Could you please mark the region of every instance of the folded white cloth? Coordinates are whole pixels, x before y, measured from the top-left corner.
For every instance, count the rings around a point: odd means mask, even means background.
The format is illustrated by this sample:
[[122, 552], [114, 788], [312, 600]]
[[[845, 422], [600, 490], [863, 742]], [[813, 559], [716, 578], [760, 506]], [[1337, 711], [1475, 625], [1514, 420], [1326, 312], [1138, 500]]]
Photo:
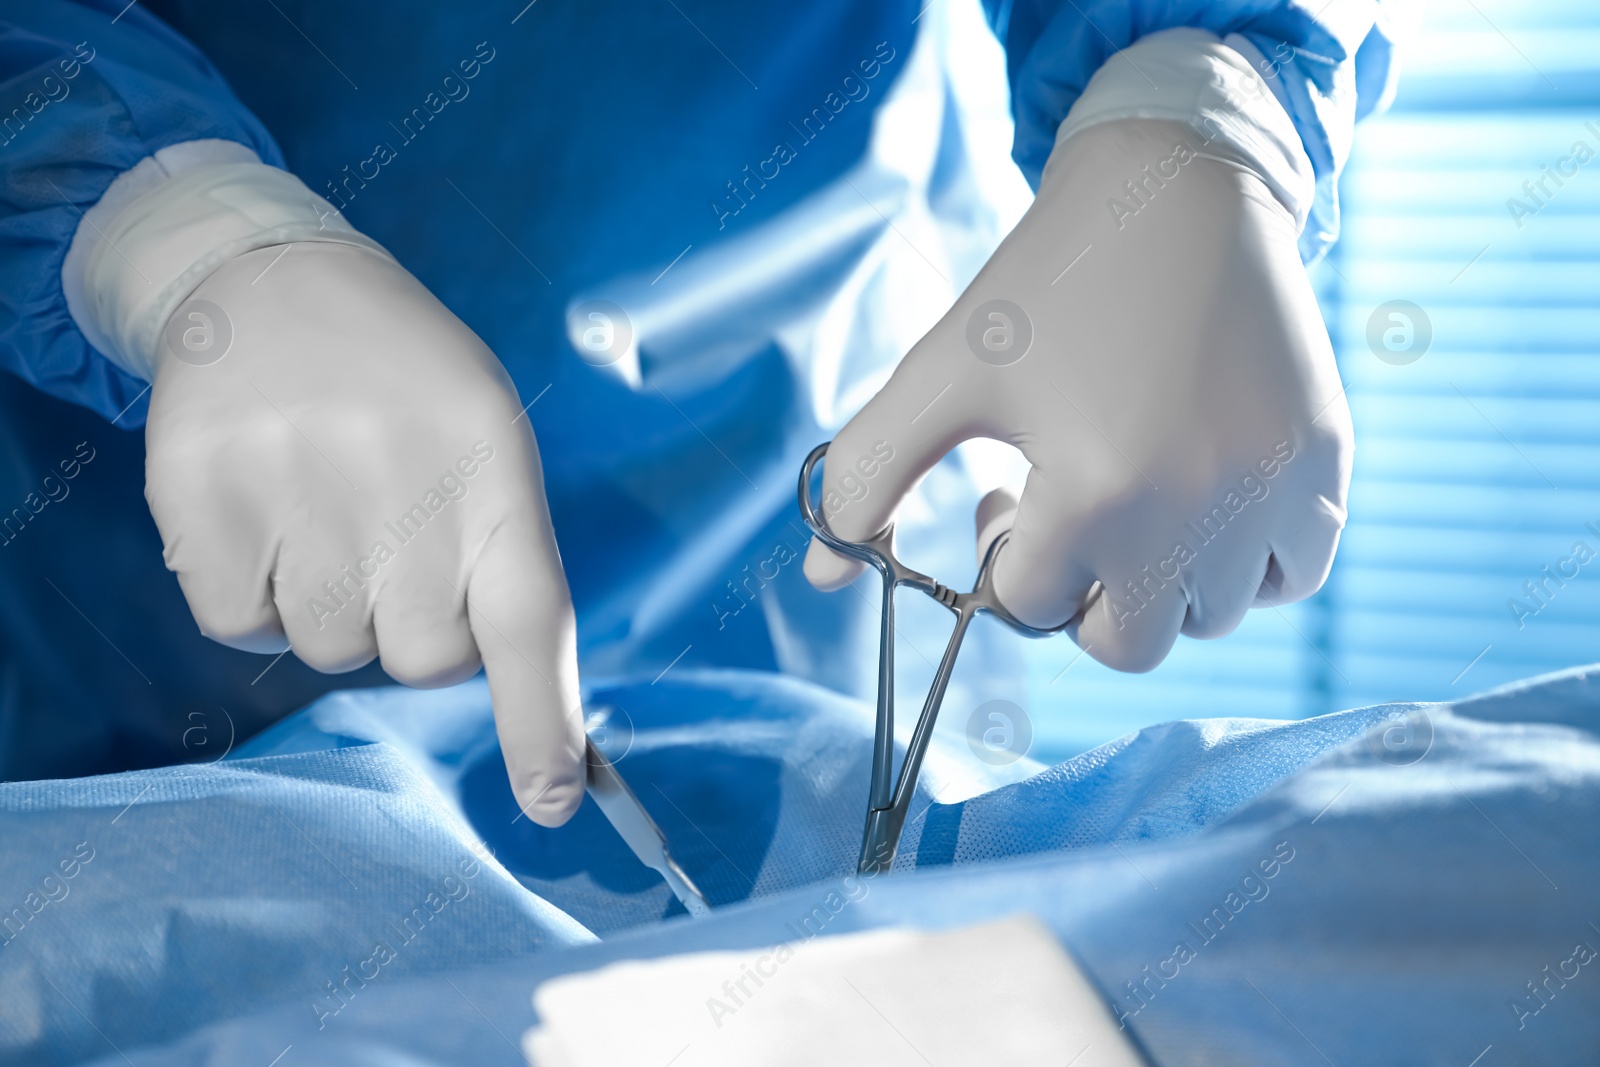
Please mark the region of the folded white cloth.
[[[875, 1067], [1069, 1063], [1076, 1067], [1135, 1067], [1143, 1061], [1120, 1031], [1103, 997], [1037, 919], [1025, 916], [937, 933], [898, 928], [807, 940], [806, 915], [793, 926], [797, 941], [761, 949], [694, 953], [656, 960], [620, 963], [543, 983], [532, 998], [542, 1024], [524, 1034], [523, 1050], [533, 1067], [612, 1067], [617, 1064], [671, 1064], [675, 1067], [760, 1064], [775, 1067], [857, 1062]], [[836, 891], [818, 907], [825, 916], [850, 901]]]

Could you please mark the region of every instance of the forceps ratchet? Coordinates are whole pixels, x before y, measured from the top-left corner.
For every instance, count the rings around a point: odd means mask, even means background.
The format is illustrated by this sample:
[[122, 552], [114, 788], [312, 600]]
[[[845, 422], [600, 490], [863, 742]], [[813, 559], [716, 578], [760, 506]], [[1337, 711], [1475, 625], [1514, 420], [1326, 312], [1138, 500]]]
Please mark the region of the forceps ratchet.
[[[993, 589], [993, 564], [1009, 539], [1009, 530], [995, 539], [986, 551], [971, 592], [959, 593], [901, 563], [894, 554], [894, 523], [873, 537], [856, 543], [833, 534], [822, 511], [811, 499], [812, 473], [829, 448], [828, 441], [814, 448], [802, 465], [798, 488], [799, 510], [817, 538], [833, 550], [871, 565], [883, 579], [876, 717], [870, 795], [857, 871], [864, 874], [886, 872], [892, 863], [922, 763], [963, 639], [974, 616], [986, 611], [1026, 637], [1044, 637], [1063, 630], [1071, 620], [1045, 630], [1020, 622], [1001, 605]], [[924, 592], [956, 615], [956, 622], [925, 699], [897, 779], [893, 775], [894, 737], [894, 592], [898, 586], [908, 586]]]

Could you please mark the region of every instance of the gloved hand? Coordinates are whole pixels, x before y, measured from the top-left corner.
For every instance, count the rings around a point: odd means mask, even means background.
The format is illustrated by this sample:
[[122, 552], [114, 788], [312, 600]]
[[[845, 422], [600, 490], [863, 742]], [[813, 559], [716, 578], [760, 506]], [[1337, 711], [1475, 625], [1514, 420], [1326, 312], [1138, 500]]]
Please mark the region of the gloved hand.
[[409, 273], [380, 252], [348, 244], [309, 243], [253, 250], [218, 267], [176, 311], [157, 353], [147, 427], [147, 499], [165, 544], [165, 555], [204, 634], [233, 647], [264, 653], [289, 648], [322, 672], [350, 671], [378, 657], [390, 676], [414, 686], [453, 685], [486, 666], [500, 740], [518, 802], [535, 822], [558, 826], [576, 809], [584, 790], [574, 616], [545, 501], [537, 446], [513, 385], [490, 349]]
[[[534, 821], [557, 826], [575, 810], [584, 788], [573, 612], [543, 495], [538, 450], [513, 386], [491, 351], [407, 271], [376, 251], [344, 244], [310, 243], [254, 250], [219, 267], [178, 309], [156, 364], [147, 429], [147, 498], [186, 598], [203, 633], [233, 647], [266, 653], [289, 647], [307, 664], [326, 672], [350, 671], [378, 657], [391, 677], [417, 687], [455, 684], [486, 665], [500, 739], [518, 802]], [[225, 356], [209, 362], [231, 333]]]
[[378, 657], [391, 677], [416, 686], [448, 685], [485, 666], [499, 735], [516, 800], [531, 819], [550, 826], [565, 822], [581, 801], [585, 784], [573, 612], [544, 497], [538, 450], [514, 387], [490, 350], [419, 282], [303, 183], [234, 141], [195, 140], [164, 147], [120, 175], [84, 215], [61, 270], [68, 308], [88, 343], [126, 372], [152, 383], [146, 429], [146, 495], [173, 569], [202, 632], [224, 644], [261, 653], [291, 648], [310, 666], [329, 672], [350, 671]]
[[[972, 437], [996, 438], [1019, 448], [1032, 466], [1021, 500], [989, 498], [980, 510], [987, 538], [1012, 521], [1012, 537], [994, 566], [1000, 602], [1025, 623], [1043, 627], [1074, 620], [1067, 630], [1091, 656], [1119, 670], [1150, 670], [1166, 656], [1179, 632], [1206, 639], [1231, 633], [1252, 603], [1283, 603], [1311, 595], [1326, 578], [1343, 523], [1353, 448], [1349, 416], [1326, 332], [1297, 250], [1296, 221], [1257, 174], [1238, 160], [1224, 161], [1187, 123], [1125, 118], [1082, 129], [1056, 147], [1032, 207], [950, 311], [905, 357], [885, 387], [837, 435], [827, 455], [823, 496], [831, 528], [849, 540], [880, 532], [916, 481], [954, 445]], [[861, 569], [814, 541], [804, 564], [818, 588], [837, 589]]]

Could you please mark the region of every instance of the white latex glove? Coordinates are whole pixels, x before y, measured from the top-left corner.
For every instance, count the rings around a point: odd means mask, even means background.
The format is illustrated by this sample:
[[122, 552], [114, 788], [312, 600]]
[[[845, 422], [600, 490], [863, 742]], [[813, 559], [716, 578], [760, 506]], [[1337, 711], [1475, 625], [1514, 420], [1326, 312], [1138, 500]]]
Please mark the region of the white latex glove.
[[[880, 532], [915, 482], [954, 445], [973, 436], [999, 439], [1019, 448], [1032, 466], [1021, 498], [986, 498], [979, 517], [987, 539], [1003, 529], [1015, 504], [1012, 538], [995, 564], [999, 600], [1022, 621], [1042, 628], [1073, 619], [1068, 631], [1091, 656], [1119, 670], [1149, 670], [1166, 656], [1179, 632], [1208, 639], [1232, 632], [1252, 603], [1291, 602], [1317, 591], [1328, 572], [1342, 525], [1353, 449], [1351, 427], [1329, 341], [1296, 247], [1297, 221], [1250, 166], [1197, 157], [1165, 165], [1141, 202], [1124, 185], [1204, 142], [1191, 126], [1171, 121], [1125, 119], [1092, 125], [1058, 144], [1033, 205], [947, 315], [906, 356], [886, 386], [836, 437], [827, 456], [823, 497], [832, 529], [849, 540]], [[860, 565], [813, 542], [804, 565], [818, 588], [835, 589], [859, 574]], [[1114, 198], [1138, 209], [1119, 218], [1109, 207]], [[1016, 309], [985, 307], [999, 299]]]
[[[147, 429], [146, 496], [174, 570], [202, 633], [229, 646], [261, 653], [291, 648], [306, 663], [324, 672], [350, 671], [378, 657], [390, 676], [415, 687], [451, 685], [486, 667], [499, 737], [517, 801], [529, 818], [548, 826], [563, 823], [582, 799], [584, 783], [574, 616], [544, 497], [538, 449], [514, 387], [492, 351], [405, 269], [352, 231], [347, 241], [265, 246], [224, 260], [185, 298], [154, 345], [126, 341], [118, 356], [153, 373]], [[105, 255], [87, 270], [86, 302], [115, 309], [118, 268]], [[198, 179], [232, 192], [214, 200], [236, 205], [256, 180], [248, 170]], [[158, 279], [162, 256], [148, 255], [135, 227], [124, 246], [144, 274]], [[116, 316], [100, 324], [111, 348], [138, 331]], [[167, 244], [183, 226], [167, 226], [150, 241]], [[192, 220], [206, 212], [185, 202], [181, 215]], [[122, 303], [145, 299], [136, 285]], [[265, 183], [294, 181], [275, 171]]]

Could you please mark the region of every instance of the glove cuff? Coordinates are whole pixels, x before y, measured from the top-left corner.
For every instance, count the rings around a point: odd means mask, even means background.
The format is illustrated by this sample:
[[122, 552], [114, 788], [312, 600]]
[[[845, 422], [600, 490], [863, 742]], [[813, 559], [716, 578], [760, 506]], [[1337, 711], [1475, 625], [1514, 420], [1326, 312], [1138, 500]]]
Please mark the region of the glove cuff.
[[1186, 123], [1203, 139], [1200, 154], [1243, 165], [1259, 176], [1294, 219], [1297, 230], [1304, 229], [1316, 191], [1313, 167], [1288, 114], [1248, 58], [1260, 53], [1237, 33], [1225, 39], [1197, 28], [1173, 28], [1148, 35], [1110, 58], [1095, 73], [1056, 133], [1056, 151], [1073, 135], [1097, 124], [1127, 119], [1162, 119]]
[[69, 312], [89, 343], [116, 365], [145, 381], [153, 381], [163, 327], [176, 308], [211, 274], [228, 261], [256, 249], [299, 242], [333, 242], [365, 247], [387, 257], [385, 249], [350, 226], [333, 206], [285, 170], [263, 164], [249, 148], [227, 141], [193, 141], [165, 148], [119, 176], [96, 205], [83, 215], [63, 266], [62, 279]]

